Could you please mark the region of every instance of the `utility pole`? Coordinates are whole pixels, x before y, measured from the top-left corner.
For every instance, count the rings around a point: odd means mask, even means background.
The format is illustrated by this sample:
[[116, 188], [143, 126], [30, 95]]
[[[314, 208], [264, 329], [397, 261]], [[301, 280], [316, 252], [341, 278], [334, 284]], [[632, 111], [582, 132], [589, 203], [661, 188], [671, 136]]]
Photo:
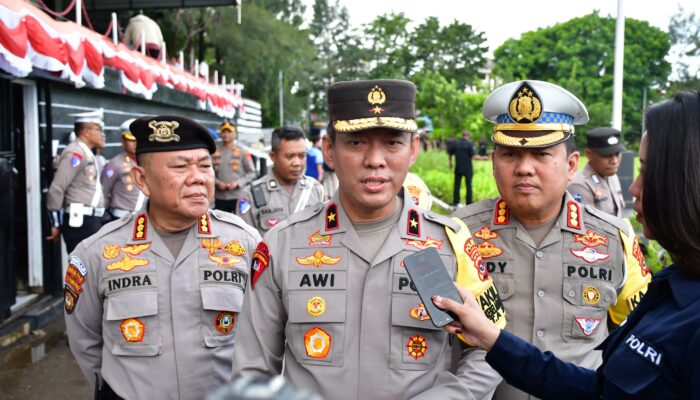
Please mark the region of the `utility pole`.
[[279, 105], [280, 123], [280, 127], [284, 125], [284, 113], [283, 84], [283, 72], [280, 68], [278, 75], [279, 95]]

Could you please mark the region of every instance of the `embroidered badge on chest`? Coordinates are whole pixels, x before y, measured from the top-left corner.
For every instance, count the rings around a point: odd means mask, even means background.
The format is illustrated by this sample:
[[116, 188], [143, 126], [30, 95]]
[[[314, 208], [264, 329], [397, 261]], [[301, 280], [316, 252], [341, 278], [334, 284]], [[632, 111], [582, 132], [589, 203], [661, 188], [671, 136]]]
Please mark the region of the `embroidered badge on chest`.
[[232, 240], [224, 246], [224, 250], [230, 254], [235, 256], [239, 256], [246, 255], [247, 253], [245, 249], [238, 240]]
[[209, 260], [213, 261], [219, 266], [225, 267], [229, 267], [242, 262], [242, 259], [226, 254], [220, 255], [210, 254], [208, 256]]
[[600, 293], [598, 289], [592, 286], [588, 286], [584, 288], [582, 293], [582, 297], [585, 303], [592, 305], [594, 305], [598, 303], [600, 299]]
[[412, 318], [422, 321], [430, 320], [431, 319], [427, 312], [423, 303], [420, 304], [420, 305], [411, 309], [409, 313]]
[[296, 257], [296, 260], [299, 265], [307, 266], [311, 265], [316, 268], [320, 268], [326, 265], [335, 265], [341, 260], [341, 256], [334, 257], [326, 255], [322, 250], [316, 250], [313, 254], [307, 257], [302, 258], [300, 257]]
[[595, 332], [602, 319], [598, 318], [576, 317], [575, 315], [575, 320], [585, 336], [590, 336]]
[[322, 359], [327, 357], [332, 345], [332, 337], [324, 330], [318, 327], [314, 327], [304, 334], [304, 341], [306, 353], [308, 357], [316, 359]]
[[324, 235], [320, 234], [320, 230], [318, 230], [308, 237], [308, 244], [311, 246], [326, 246], [331, 245], [332, 239], [332, 235], [328, 234]]
[[230, 333], [233, 329], [235, 324], [235, 317], [236, 317], [235, 313], [228, 311], [222, 311], [217, 314], [214, 321], [215, 326], [216, 330], [222, 334], [226, 334]]
[[211, 255], [222, 248], [222, 242], [220, 239], [216, 238], [204, 238], [199, 241], [201, 242], [200, 243], [202, 248], [207, 250]]
[[121, 248], [121, 251], [128, 254], [133, 256], [137, 256], [147, 250], [151, 247], [151, 243], [147, 243], [145, 244], [137, 244], [126, 246]]
[[116, 262], [107, 265], [106, 270], [110, 271], [119, 270], [126, 272], [130, 271], [135, 268], [145, 266], [149, 264], [149, 261], [145, 259], [132, 258], [126, 253], [123, 258]]
[[307, 301], [306, 309], [308, 314], [315, 317], [321, 315], [325, 312], [326, 308], [326, 302], [322, 297], [318, 296], [314, 296]]
[[587, 247], [608, 246], [608, 238], [595, 232], [591, 230], [587, 230], [586, 235], [573, 234], [574, 242], [583, 244]]
[[416, 360], [420, 358], [424, 357], [427, 351], [428, 347], [426, 338], [419, 335], [409, 337], [406, 345], [407, 351], [409, 355]]
[[425, 241], [416, 240], [412, 240], [406, 239], [406, 244], [414, 247], [420, 250], [423, 250], [432, 247], [438, 250], [442, 247], [443, 241], [427, 237]]
[[145, 332], [145, 325], [137, 318], [124, 319], [120, 326], [122, 334], [124, 338], [127, 342], [142, 342]]
[[570, 252], [575, 256], [584, 260], [589, 263], [594, 263], [609, 258], [610, 254], [597, 251], [595, 248], [585, 247], [585, 249], [579, 250], [570, 249]]

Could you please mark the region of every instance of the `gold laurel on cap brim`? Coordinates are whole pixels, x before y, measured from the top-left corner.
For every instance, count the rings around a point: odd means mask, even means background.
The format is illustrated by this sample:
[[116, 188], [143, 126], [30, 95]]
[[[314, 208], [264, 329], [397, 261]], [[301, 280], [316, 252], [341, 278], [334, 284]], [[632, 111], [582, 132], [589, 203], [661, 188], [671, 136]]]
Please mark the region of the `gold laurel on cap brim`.
[[493, 138], [493, 142], [499, 145], [511, 147], [521, 147], [525, 148], [530, 147], [544, 147], [554, 145], [564, 141], [568, 138], [570, 132], [558, 131], [551, 132], [541, 136], [531, 137], [517, 137], [508, 135], [502, 131], [495, 131]]
[[369, 118], [365, 118], [349, 120], [338, 120], [334, 122], [333, 127], [336, 132], [343, 133], [355, 132], [372, 128], [387, 128], [410, 132], [417, 132], [417, 125], [415, 119], [407, 119], [395, 117], [371, 117]]
[[136, 140], [135, 136], [130, 132], [123, 132], [122, 134], [122, 138], [127, 140], [134, 141]]

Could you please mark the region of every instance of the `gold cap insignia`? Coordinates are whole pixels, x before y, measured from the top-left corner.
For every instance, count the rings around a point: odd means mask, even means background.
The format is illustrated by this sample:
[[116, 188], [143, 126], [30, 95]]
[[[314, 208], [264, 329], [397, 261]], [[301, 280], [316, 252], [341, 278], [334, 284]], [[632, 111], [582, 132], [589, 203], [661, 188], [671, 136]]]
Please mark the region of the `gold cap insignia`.
[[542, 104], [541, 100], [535, 91], [525, 82], [524, 82], [515, 93], [511, 99], [509, 109], [509, 116], [515, 121], [519, 123], [530, 123], [538, 119], [542, 112]]
[[180, 141], [180, 136], [174, 133], [175, 129], [179, 127], [179, 123], [175, 121], [150, 121], [148, 125], [153, 131], [153, 134], [149, 135], [148, 140], [152, 142], [155, 141], [165, 143], [173, 141], [178, 142]]
[[382, 89], [377, 85], [376, 85], [369, 91], [367, 99], [370, 104], [374, 106], [370, 111], [375, 114], [380, 114], [385, 110], [379, 106], [385, 103], [386, 99], [386, 96]]

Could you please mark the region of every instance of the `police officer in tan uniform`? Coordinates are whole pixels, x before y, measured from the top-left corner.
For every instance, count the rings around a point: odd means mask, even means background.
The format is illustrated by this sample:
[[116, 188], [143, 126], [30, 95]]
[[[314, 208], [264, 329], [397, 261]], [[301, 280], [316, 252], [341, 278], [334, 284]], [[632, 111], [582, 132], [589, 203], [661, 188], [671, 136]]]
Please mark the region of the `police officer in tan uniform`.
[[[492, 154], [494, 176], [501, 197], [476, 203], [456, 211], [453, 215], [462, 219], [472, 230], [477, 248], [497, 286], [507, 312], [507, 330], [532, 343], [543, 351], [553, 351], [559, 358], [594, 370], [601, 362], [601, 353], [595, 350], [608, 334], [608, 329], [621, 323], [642, 298], [651, 276], [645, 265], [633, 229], [624, 221], [575, 200], [566, 190], [566, 185], [576, 172], [579, 158], [574, 142], [574, 125], [587, 123], [588, 115], [584, 105], [571, 93], [555, 85], [540, 81], [519, 81], [506, 84], [489, 95], [483, 107], [484, 118], [495, 123], [493, 139], [495, 150]], [[503, 382], [496, 391], [494, 399], [527, 399], [528, 395]]]
[[619, 179], [616, 173], [620, 165], [621, 152], [626, 150], [621, 140], [621, 133], [617, 129], [604, 127], [593, 129], [587, 133], [587, 145], [585, 151], [588, 162], [584, 169], [577, 172], [573, 180], [568, 186], [568, 190], [576, 200], [582, 203], [591, 205], [609, 214], [621, 217], [625, 204]]
[[124, 122], [121, 127], [123, 152], [110, 159], [103, 171], [101, 180], [105, 199], [106, 208], [112, 217], [112, 219], [118, 219], [129, 213], [133, 213], [138, 211], [142, 208], [145, 198], [143, 194], [133, 182], [130, 172], [133, 167], [137, 165], [135, 153], [136, 149], [136, 139], [129, 130], [129, 125], [135, 120], [131, 119]]
[[81, 243], [71, 255], [65, 279], [65, 317], [70, 348], [90, 384], [98, 389], [98, 398], [157, 399], [166, 398], [197, 399], [229, 379], [236, 331], [250, 269], [252, 253], [260, 239], [259, 234], [233, 214], [208, 209], [214, 190], [214, 174], [210, 154], [215, 151], [215, 144], [207, 129], [189, 118], [177, 116], [159, 116], [136, 119], [130, 127], [138, 143], [136, 151], [139, 162], [131, 171], [133, 182], [150, 198], [143, 209], [135, 215], [129, 214], [107, 225], [95, 235]]
[[47, 196], [47, 207], [49, 211], [51, 226], [51, 233], [46, 240], [56, 240], [61, 232], [68, 252], [72, 251], [82, 240], [97, 232], [102, 225], [101, 218], [104, 213], [104, 200], [100, 180], [100, 173], [101, 167], [92, 151], [102, 143], [103, 117], [103, 109], [89, 112], [74, 114], [76, 140], [69, 144], [59, 157], [56, 171]]
[[[499, 376], [485, 364], [483, 352], [462, 346], [460, 340], [435, 327], [424, 313], [422, 304], [402, 264], [404, 257], [429, 247], [436, 248], [449, 272], [459, 284], [475, 292], [484, 312], [495, 323], [502, 325], [505, 319], [498, 295], [474, 246], [468, 228], [459, 222], [417, 207], [402, 187], [409, 168], [417, 156], [420, 146], [414, 114], [415, 86], [408, 81], [373, 80], [334, 83], [328, 90], [331, 130], [323, 142], [324, 159], [336, 170], [340, 185], [331, 200], [295, 214], [269, 231], [254, 255], [250, 290], [242, 313], [234, 356], [234, 374], [255, 375], [281, 374], [284, 359], [284, 375], [296, 386], [331, 399], [403, 398], [448, 399], [481, 398], [492, 391], [500, 380]], [[453, 364], [451, 352], [456, 348], [459, 354]]]
[[276, 129], [272, 132], [270, 157], [273, 163], [271, 171], [266, 175], [245, 188], [236, 208], [237, 214], [262, 234], [293, 214], [302, 210], [311, 205], [322, 202], [324, 198], [323, 188], [319, 182], [304, 175], [306, 156], [306, 151], [304, 134], [300, 129], [293, 127], [282, 127]]
[[235, 142], [237, 132], [236, 127], [226, 120], [220, 127], [220, 136], [222, 140], [222, 144], [218, 146], [216, 151], [213, 155], [213, 160], [216, 173], [216, 208], [222, 210], [230, 212], [235, 212], [237, 200], [242, 196], [242, 191], [255, 177], [255, 169], [252, 162], [252, 155], [239, 147]]

